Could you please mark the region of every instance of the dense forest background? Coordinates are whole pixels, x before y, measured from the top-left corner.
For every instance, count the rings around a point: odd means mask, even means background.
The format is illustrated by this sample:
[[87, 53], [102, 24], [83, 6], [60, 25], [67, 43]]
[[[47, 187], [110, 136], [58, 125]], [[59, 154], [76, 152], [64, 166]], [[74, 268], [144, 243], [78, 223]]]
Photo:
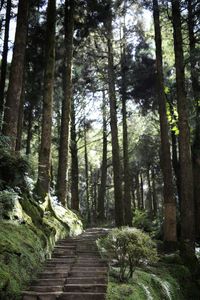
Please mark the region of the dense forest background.
[[[79, 215], [87, 226], [95, 224], [119, 227], [125, 225], [139, 227], [149, 232], [153, 231], [156, 238], [164, 241], [164, 250], [171, 251], [179, 248], [185, 260], [196, 266], [195, 246], [199, 245], [200, 233], [200, 65], [200, 3], [195, 0], [139, 0], [135, 1], [123, 0], [68, 0], [64, 1], [26, 0], [1, 0], [0, 5], [0, 48], [1, 52], [0, 99], [0, 190], [1, 218], [4, 218], [5, 199], [12, 199], [17, 195], [21, 196], [29, 189], [37, 203], [44, 203], [47, 195], [51, 195], [52, 201], [70, 209]], [[16, 24], [15, 38], [13, 33]]]

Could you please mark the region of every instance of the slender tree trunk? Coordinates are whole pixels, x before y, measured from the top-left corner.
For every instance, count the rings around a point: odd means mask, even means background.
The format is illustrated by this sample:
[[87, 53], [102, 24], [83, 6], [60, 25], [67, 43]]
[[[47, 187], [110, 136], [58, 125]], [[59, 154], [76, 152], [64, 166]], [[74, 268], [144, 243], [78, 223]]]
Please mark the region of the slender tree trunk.
[[55, 17], [56, 7], [56, 0], [48, 0], [47, 17], [46, 43], [45, 59], [46, 58], [44, 78], [44, 84], [43, 107], [42, 121], [41, 138], [41, 142], [39, 156], [38, 172], [37, 191], [38, 195], [39, 195], [43, 201], [45, 197], [49, 192], [51, 179], [51, 146], [52, 124], [53, 102], [54, 74], [55, 60], [55, 23], [56, 15]]
[[123, 215], [122, 186], [121, 173], [120, 155], [119, 148], [118, 134], [117, 119], [116, 102], [115, 81], [114, 67], [113, 54], [113, 47], [112, 43], [113, 39], [112, 26], [112, 16], [111, 11], [106, 23], [107, 36], [108, 56], [108, 79], [109, 91], [110, 109], [111, 125], [112, 147], [112, 158], [114, 177], [114, 186], [115, 208], [115, 220], [116, 226], [121, 226], [124, 224]]
[[194, 191], [195, 215], [195, 224], [196, 238], [200, 241], [200, 224], [199, 220], [200, 216], [200, 108], [199, 106], [200, 92], [199, 75], [196, 66], [197, 60], [195, 56], [196, 50], [196, 41], [194, 29], [195, 25], [194, 12], [194, 1], [188, 0], [188, 25], [189, 39], [190, 59], [191, 77], [193, 93], [196, 109], [196, 125], [193, 144], [192, 150], [193, 166]]
[[33, 109], [32, 105], [30, 105], [28, 115], [28, 127], [27, 132], [26, 147], [26, 155], [30, 155], [31, 153], [31, 146], [32, 134], [33, 118]]
[[157, 198], [156, 189], [155, 173], [154, 169], [153, 167], [151, 171], [152, 185], [152, 193], [153, 209], [153, 216], [155, 217], [157, 216], [158, 208]]
[[77, 139], [76, 130], [76, 126], [75, 111], [74, 102], [72, 99], [71, 114], [71, 208], [77, 211], [79, 211], [79, 175], [78, 158]]
[[[122, 108], [123, 130], [123, 153], [124, 175], [124, 195], [123, 199], [124, 207], [124, 224], [127, 225], [131, 226], [132, 224], [132, 214], [131, 199], [130, 178], [129, 164], [128, 145], [128, 139], [127, 118], [127, 110], [126, 106], [127, 96], [126, 72], [126, 58], [125, 47], [125, 43], [124, 41], [121, 56], [121, 67], [122, 89]], [[125, 34], [125, 27], [124, 29], [124, 36]], [[125, 39], [125, 36], [122, 38]]]
[[3, 50], [1, 64], [0, 86], [0, 129], [2, 126], [3, 117], [4, 103], [4, 95], [6, 79], [7, 67], [7, 61], [8, 49], [9, 33], [11, 14], [11, 0], [7, 0], [6, 15], [5, 29], [4, 38]]
[[25, 52], [27, 35], [28, 19], [29, 4], [29, 0], [20, 0], [18, 7], [17, 26], [16, 30], [14, 47], [13, 52], [13, 56], [10, 73], [8, 90], [7, 94], [5, 107], [4, 114], [4, 119], [3, 128], [2, 133], [10, 138], [10, 146], [12, 151], [15, 151], [17, 134], [18, 116], [22, 86], [23, 79], [23, 75]]
[[87, 141], [87, 131], [86, 124], [84, 121], [84, 150], [85, 168], [85, 174], [86, 192], [86, 203], [87, 217], [87, 221], [89, 225], [91, 222], [91, 217], [90, 204], [90, 200], [89, 183], [89, 167], [88, 158]]
[[141, 209], [141, 201], [140, 186], [140, 181], [139, 172], [138, 172], [135, 177], [136, 185], [136, 192], [137, 206], [138, 209]]
[[153, 218], [153, 207], [152, 194], [152, 190], [150, 176], [150, 167], [148, 167], [147, 171], [146, 175], [147, 173], [147, 182], [148, 186], [147, 199], [147, 209], [149, 218]]
[[144, 191], [143, 176], [141, 172], [140, 174], [140, 184], [141, 198], [141, 204], [140, 209], [143, 210], [144, 210]]
[[103, 91], [103, 109], [102, 107], [103, 115], [103, 152], [101, 168], [101, 179], [98, 196], [98, 217], [100, 221], [104, 220], [105, 216], [105, 200], [106, 192], [107, 172], [107, 125], [106, 110], [106, 106], [105, 91]]
[[21, 150], [22, 138], [23, 129], [24, 115], [24, 109], [25, 91], [25, 71], [24, 69], [23, 79], [21, 95], [20, 100], [19, 113], [18, 122], [17, 131], [17, 135], [16, 146], [15, 151], [18, 152]]
[[188, 121], [188, 112], [187, 101], [185, 87], [184, 60], [183, 53], [181, 25], [180, 2], [179, 0], [172, 0], [172, 15], [174, 34], [174, 44], [175, 58], [176, 76], [177, 98], [179, 121], [179, 144], [180, 166], [181, 209], [181, 238], [184, 243], [190, 246], [194, 249], [194, 210], [193, 187], [193, 182], [192, 163], [191, 158], [190, 137], [190, 133]]
[[158, 0], [153, 0], [153, 6], [154, 24], [155, 32], [156, 54], [157, 80], [159, 109], [160, 123], [161, 147], [161, 164], [163, 176], [164, 188], [164, 240], [166, 247], [170, 247], [174, 245], [172, 244], [177, 241], [176, 222], [176, 201], [174, 192], [172, 167], [171, 158], [169, 136], [169, 132], [167, 119], [166, 112], [166, 100], [164, 92], [163, 64], [162, 59], [162, 42], [160, 24]]
[[57, 193], [59, 201], [66, 207], [67, 189], [67, 178], [68, 164], [69, 132], [70, 116], [71, 112], [72, 84], [72, 70], [73, 48], [73, 44], [74, 22], [74, 0], [65, 0], [65, 43], [66, 47], [64, 73], [64, 96], [62, 106], [61, 132], [60, 135], [59, 158], [58, 168], [57, 185]]

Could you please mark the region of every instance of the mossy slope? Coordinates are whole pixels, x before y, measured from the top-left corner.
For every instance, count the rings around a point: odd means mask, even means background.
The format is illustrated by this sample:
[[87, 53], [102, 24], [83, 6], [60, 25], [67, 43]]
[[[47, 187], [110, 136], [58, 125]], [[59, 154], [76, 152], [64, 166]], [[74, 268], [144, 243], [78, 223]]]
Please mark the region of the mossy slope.
[[42, 262], [50, 255], [56, 240], [63, 238], [69, 235], [76, 235], [82, 232], [82, 225], [76, 215], [70, 211], [65, 209], [57, 204], [53, 203], [52, 199], [47, 197], [45, 205], [40, 206], [29, 197], [25, 197], [15, 202], [15, 206], [10, 215], [8, 220], [0, 220], [0, 299], [9, 300], [15, 300], [20, 299], [20, 295], [21, 291], [36, 274], [40, 270]]

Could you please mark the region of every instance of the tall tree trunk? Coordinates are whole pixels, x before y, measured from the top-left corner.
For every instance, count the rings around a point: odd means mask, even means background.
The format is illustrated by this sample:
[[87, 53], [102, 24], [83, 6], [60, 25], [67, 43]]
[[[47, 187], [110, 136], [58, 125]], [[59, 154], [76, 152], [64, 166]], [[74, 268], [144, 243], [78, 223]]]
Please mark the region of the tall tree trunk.
[[5, 29], [4, 38], [3, 50], [1, 64], [0, 86], [0, 129], [2, 126], [3, 117], [4, 103], [4, 95], [6, 79], [7, 67], [7, 61], [8, 49], [9, 33], [11, 14], [11, 0], [7, 0], [6, 15]]
[[199, 75], [196, 66], [197, 60], [195, 56], [196, 52], [196, 41], [194, 29], [195, 25], [195, 20], [194, 7], [195, 5], [193, 0], [188, 0], [188, 23], [189, 41], [190, 59], [191, 77], [193, 93], [196, 109], [196, 125], [193, 144], [192, 150], [193, 166], [194, 191], [195, 215], [195, 224], [196, 238], [200, 241], [200, 224], [199, 220], [200, 216], [200, 108], [199, 106], [200, 92]]
[[79, 211], [79, 175], [78, 158], [77, 139], [76, 130], [76, 126], [75, 111], [74, 102], [72, 99], [71, 114], [71, 160], [71, 208], [77, 211]]
[[59, 201], [61, 202], [63, 206], [66, 206], [67, 190], [67, 178], [68, 164], [69, 132], [69, 128], [71, 109], [72, 87], [72, 70], [73, 48], [73, 44], [74, 22], [74, 0], [66, 0], [65, 3], [65, 44], [66, 50], [65, 48], [64, 81], [64, 96], [62, 106], [61, 132], [60, 134], [59, 157], [58, 169], [57, 184], [57, 193]]
[[180, 1], [178, 0], [172, 0], [172, 15], [174, 34], [174, 45], [175, 57], [176, 77], [177, 99], [179, 117], [178, 121], [179, 129], [179, 145], [180, 167], [181, 210], [181, 238], [184, 243], [190, 246], [194, 249], [194, 210], [193, 187], [193, 182], [192, 163], [191, 158], [190, 137], [190, 133], [188, 121], [188, 111], [185, 84], [184, 64], [183, 49], [181, 26]]
[[152, 193], [152, 189], [150, 175], [150, 167], [148, 167], [147, 170], [147, 182], [148, 186], [147, 197], [147, 209], [149, 218], [153, 218], [153, 208]]
[[141, 209], [141, 201], [140, 186], [140, 179], [139, 172], [137, 172], [137, 174], [135, 176], [136, 194], [137, 206], [138, 209]]
[[86, 192], [86, 203], [87, 217], [87, 221], [89, 225], [91, 222], [91, 217], [90, 204], [90, 200], [89, 183], [89, 167], [88, 158], [87, 141], [87, 131], [86, 120], [84, 123], [84, 150], [85, 168], [85, 174]]
[[98, 218], [100, 221], [104, 220], [105, 216], [105, 200], [106, 192], [107, 172], [107, 125], [106, 110], [106, 106], [105, 91], [103, 91], [103, 105], [102, 109], [103, 115], [103, 151], [101, 169], [101, 179], [98, 196]]
[[22, 138], [23, 129], [24, 115], [24, 109], [25, 91], [25, 71], [24, 69], [23, 79], [21, 95], [20, 100], [19, 113], [18, 122], [17, 131], [17, 135], [16, 146], [15, 151], [18, 152], [21, 150]]
[[121, 226], [124, 224], [123, 211], [122, 190], [121, 169], [120, 159], [119, 144], [118, 138], [117, 115], [116, 102], [115, 79], [114, 69], [113, 52], [113, 47], [112, 43], [113, 39], [112, 24], [112, 14], [110, 10], [106, 25], [107, 35], [108, 57], [108, 81], [109, 93], [110, 111], [111, 125], [112, 147], [112, 158], [114, 177], [114, 186], [115, 208], [115, 220], [116, 226]]
[[143, 176], [141, 172], [140, 174], [140, 184], [141, 198], [141, 204], [140, 209], [143, 210], [144, 210], [144, 191]]
[[152, 192], [153, 208], [153, 216], [155, 217], [157, 216], [158, 208], [157, 198], [156, 189], [155, 173], [155, 172], [153, 167], [151, 171], [152, 185]]
[[43, 106], [42, 122], [41, 137], [41, 142], [39, 156], [38, 172], [37, 191], [38, 195], [39, 195], [43, 201], [47, 193], [49, 193], [51, 177], [51, 146], [52, 124], [53, 98], [54, 79], [55, 57], [55, 24], [56, 14], [55, 16], [56, 8], [56, 0], [48, 0], [47, 17], [46, 42], [46, 47], [45, 56], [46, 60], [45, 64], [44, 83]]
[[31, 146], [32, 134], [33, 118], [33, 108], [32, 103], [29, 108], [28, 115], [28, 126], [27, 131], [26, 146], [26, 155], [30, 155], [31, 153]]
[[[124, 23], [123, 34], [123, 41], [121, 57], [121, 72], [122, 86], [121, 90], [122, 96], [122, 108], [123, 130], [123, 151], [124, 183], [124, 194], [123, 198], [124, 210], [124, 224], [127, 225], [131, 226], [132, 224], [132, 214], [131, 199], [130, 178], [129, 162], [128, 147], [128, 139], [127, 118], [127, 109], [126, 105], [127, 97], [127, 93], [126, 72], [126, 49], [125, 51], [126, 44], [125, 39], [126, 39], [125, 35], [126, 29], [125, 30], [125, 25]], [[126, 4], [123, 5], [126, 6]]]
[[15, 40], [13, 52], [13, 56], [12, 60], [10, 73], [8, 90], [7, 94], [4, 115], [4, 119], [3, 128], [2, 133], [10, 138], [10, 147], [12, 151], [15, 151], [17, 134], [18, 116], [20, 101], [22, 87], [25, 52], [27, 36], [28, 18], [29, 4], [29, 0], [20, 0], [18, 6], [17, 26], [16, 29]]
[[162, 57], [162, 43], [159, 11], [158, 0], [153, 0], [153, 8], [154, 24], [155, 32], [156, 54], [157, 80], [159, 109], [160, 123], [161, 147], [161, 164], [163, 176], [164, 188], [164, 240], [166, 247], [171, 247], [177, 241], [176, 222], [176, 201], [174, 192], [173, 179], [173, 175], [171, 158], [169, 136], [169, 131], [167, 118], [166, 113], [166, 100], [164, 92], [163, 64]]

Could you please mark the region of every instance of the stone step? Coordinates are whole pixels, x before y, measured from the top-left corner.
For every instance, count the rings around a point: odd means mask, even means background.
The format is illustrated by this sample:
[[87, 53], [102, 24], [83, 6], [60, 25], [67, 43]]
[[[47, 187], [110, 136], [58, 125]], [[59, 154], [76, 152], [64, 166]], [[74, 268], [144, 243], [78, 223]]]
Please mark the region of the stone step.
[[42, 271], [43, 272], [55, 272], [59, 273], [57, 272], [63, 273], [70, 272], [68, 271], [72, 268], [69, 266], [65, 266], [61, 265], [57, 267], [53, 266], [45, 266]]
[[59, 268], [61, 266], [69, 267], [69, 266], [75, 262], [76, 261], [70, 261], [68, 262], [63, 262], [59, 263], [61, 262], [55, 262], [47, 263], [43, 266], [46, 267], [52, 267]]
[[57, 278], [55, 279], [62, 278], [67, 278], [69, 273], [69, 272], [52, 271], [53, 272], [44, 271], [46, 272], [42, 272], [38, 274], [38, 278], [41, 279], [50, 279]]
[[71, 257], [69, 256], [74, 254], [74, 252], [70, 251], [68, 251], [63, 253], [61, 252], [53, 252], [52, 257], [51, 255], [52, 259], [55, 258], [66, 258]]
[[59, 286], [54, 285], [50, 286], [38, 285], [32, 285], [34, 286], [30, 286], [29, 290], [35, 292], [62, 292], [63, 290], [63, 285], [57, 285]]
[[28, 291], [24, 291], [22, 294], [23, 300], [57, 300], [60, 294], [61, 296], [62, 292], [51, 292], [47, 293], [37, 292]]
[[108, 270], [108, 268], [106, 267], [98, 267], [100, 266], [96, 267], [86, 266], [82, 267], [78, 267], [75, 265], [73, 265], [71, 271], [74, 272], [83, 272], [81, 271], [89, 272], [87, 271], [94, 272], [102, 272], [106, 273]]
[[74, 265], [74, 266], [79, 267], [108, 267], [106, 266], [108, 265], [103, 262], [90, 262], [87, 261], [83, 262], [76, 262]]
[[44, 286], [64, 286], [64, 284], [66, 280], [65, 278], [59, 279], [54, 278], [52, 279], [44, 279], [34, 280], [31, 282], [31, 286], [37, 285]]
[[66, 244], [67, 245], [57, 244], [56, 245], [54, 248], [54, 250], [60, 249], [58, 250], [64, 250], [68, 249], [75, 250], [77, 246], [74, 244], [75, 245], [70, 245], [67, 241]]
[[107, 284], [108, 280], [108, 277], [68, 277], [66, 280], [67, 284], [96, 284], [96, 283], [101, 284]]
[[61, 300], [105, 300], [106, 298], [106, 294], [104, 293], [79, 293], [65, 292], [61, 295], [60, 295], [58, 299]]
[[69, 274], [70, 276], [75, 277], [101, 277], [105, 276], [105, 277], [107, 276], [107, 272], [93, 271], [70, 271]]
[[76, 256], [66, 256], [63, 258], [64, 257], [52, 258], [47, 260], [46, 263], [62, 263], [74, 261], [76, 258]]
[[107, 287], [107, 285], [105, 284], [68, 284], [64, 286], [64, 292], [79, 292], [86, 293], [84, 292], [102, 293], [106, 293]]

